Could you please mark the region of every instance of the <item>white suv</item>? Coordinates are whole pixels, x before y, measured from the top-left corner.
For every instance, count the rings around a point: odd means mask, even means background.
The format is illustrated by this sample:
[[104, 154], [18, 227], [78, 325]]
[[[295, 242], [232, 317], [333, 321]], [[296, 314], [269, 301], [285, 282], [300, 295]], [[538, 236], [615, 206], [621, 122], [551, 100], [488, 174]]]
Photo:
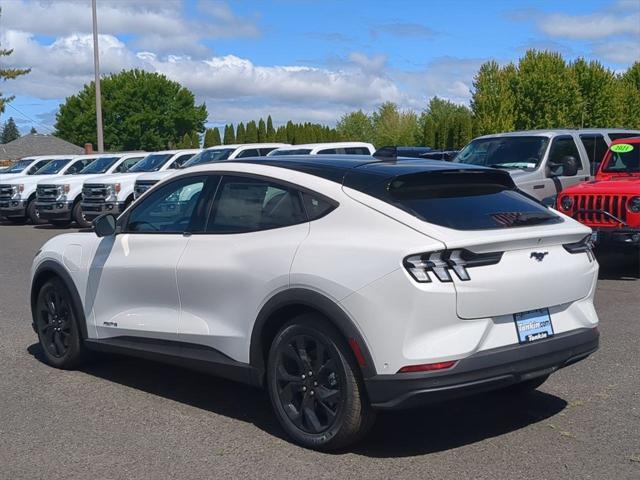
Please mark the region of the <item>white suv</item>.
[[367, 431], [378, 409], [404, 408], [492, 389], [520, 392], [536, 388], [553, 372], [587, 357], [599, 347], [598, 320], [593, 304], [598, 268], [588, 242], [590, 230], [572, 219], [543, 206], [518, 191], [506, 171], [421, 160], [378, 161], [372, 158], [303, 156], [223, 162], [192, 168], [163, 181], [147, 192], [118, 218], [106, 214], [95, 221], [96, 232], [59, 235], [44, 245], [33, 260], [31, 292], [33, 323], [48, 362], [58, 368], [76, 368], [89, 350], [118, 352], [177, 363], [268, 389], [277, 419], [296, 442], [310, 448], [333, 449], [352, 443]]
[[[195, 155], [182, 165], [180, 168], [188, 168], [194, 166], [215, 162], [244, 158], [266, 156], [270, 152], [279, 148], [287, 146], [287, 144], [277, 143], [255, 143], [253, 144], [238, 144], [222, 145], [206, 148]], [[176, 173], [175, 170], [167, 170], [147, 173], [139, 176], [136, 180], [134, 192], [134, 199], [140, 196], [147, 190], [160, 181]]]
[[373, 155], [376, 150], [372, 144], [363, 142], [334, 142], [330, 143], [318, 143], [291, 145], [279, 148], [269, 153], [268, 156], [301, 155], [334, 155], [338, 154], [361, 155]]

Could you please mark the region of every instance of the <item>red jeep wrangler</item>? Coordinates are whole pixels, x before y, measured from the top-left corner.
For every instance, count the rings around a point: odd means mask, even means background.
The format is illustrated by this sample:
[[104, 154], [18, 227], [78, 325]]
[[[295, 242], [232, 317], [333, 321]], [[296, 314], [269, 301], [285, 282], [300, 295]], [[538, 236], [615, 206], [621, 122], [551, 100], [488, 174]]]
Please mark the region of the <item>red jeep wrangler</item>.
[[597, 172], [594, 180], [565, 189], [557, 196], [556, 209], [591, 227], [594, 231], [593, 240], [597, 243], [610, 243], [615, 242], [629, 245], [640, 246], [640, 137], [616, 140], [612, 142]]

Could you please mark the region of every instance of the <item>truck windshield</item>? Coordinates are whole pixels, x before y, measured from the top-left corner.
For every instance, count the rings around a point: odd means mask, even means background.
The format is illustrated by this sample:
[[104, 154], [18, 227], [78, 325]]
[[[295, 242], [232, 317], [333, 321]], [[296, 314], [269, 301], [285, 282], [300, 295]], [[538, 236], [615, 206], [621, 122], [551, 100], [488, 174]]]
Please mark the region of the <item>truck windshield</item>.
[[234, 148], [224, 148], [218, 149], [204, 150], [194, 156], [183, 164], [181, 168], [186, 168], [191, 167], [197, 165], [205, 164], [218, 161], [227, 160], [229, 157], [235, 150]]
[[130, 168], [129, 172], [152, 172], [157, 171], [164, 165], [166, 161], [175, 154], [170, 153], [165, 154], [152, 154], [147, 156], [131, 168]]
[[82, 174], [99, 174], [104, 173], [121, 157], [102, 157], [97, 159], [91, 163], [78, 173]]
[[34, 175], [41, 175], [56, 174], [60, 172], [70, 161], [70, 159], [56, 159], [58, 160], [53, 160], [38, 170]]
[[15, 162], [14, 164], [4, 171], [1, 173], [19, 173], [21, 172], [30, 165], [33, 161], [33, 160], [28, 159], [26, 160], [20, 160]]
[[506, 136], [502, 137], [481, 138], [474, 140], [461, 150], [453, 161], [460, 163], [506, 169], [535, 169], [540, 164], [549, 143], [549, 138], [540, 136]]
[[614, 151], [610, 150], [610, 155], [603, 165], [601, 171], [605, 173], [630, 173], [635, 174], [640, 173], [640, 144], [617, 144], [612, 146], [618, 151]]

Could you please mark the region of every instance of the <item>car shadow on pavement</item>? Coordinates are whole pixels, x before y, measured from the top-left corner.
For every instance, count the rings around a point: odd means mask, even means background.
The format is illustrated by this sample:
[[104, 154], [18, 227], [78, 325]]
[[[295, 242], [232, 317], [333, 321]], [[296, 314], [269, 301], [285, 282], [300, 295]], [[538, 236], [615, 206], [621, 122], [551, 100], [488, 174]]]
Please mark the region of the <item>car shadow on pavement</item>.
[[634, 281], [640, 280], [640, 248], [634, 248], [624, 247], [619, 249], [607, 248], [602, 248], [595, 251], [598, 262], [600, 266], [599, 279], [612, 280]]
[[[338, 454], [349, 453], [378, 458], [413, 456], [449, 450], [508, 433], [542, 421], [560, 412], [568, 405], [562, 398], [539, 391], [517, 398], [499, 393], [483, 394], [417, 409], [394, 412], [380, 412], [371, 433], [360, 443]], [[97, 359], [81, 369], [84, 373], [220, 415], [251, 423], [269, 434], [288, 441], [287, 437], [272, 412], [268, 395], [265, 391], [178, 367], [150, 361], [109, 354], [100, 354]], [[44, 362], [39, 344], [32, 344], [27, 350], [39, 361]]]

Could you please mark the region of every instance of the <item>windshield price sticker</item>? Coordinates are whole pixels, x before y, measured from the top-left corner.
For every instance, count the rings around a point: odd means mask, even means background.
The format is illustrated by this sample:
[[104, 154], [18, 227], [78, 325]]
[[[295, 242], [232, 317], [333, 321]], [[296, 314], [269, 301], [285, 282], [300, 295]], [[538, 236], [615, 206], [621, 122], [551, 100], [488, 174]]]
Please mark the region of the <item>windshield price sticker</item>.
[[629, 152], [633, 150], [633, 145], [629, 144], [616, 144], [611, 146], [611, 151], [617, 153], [625, 153]]

